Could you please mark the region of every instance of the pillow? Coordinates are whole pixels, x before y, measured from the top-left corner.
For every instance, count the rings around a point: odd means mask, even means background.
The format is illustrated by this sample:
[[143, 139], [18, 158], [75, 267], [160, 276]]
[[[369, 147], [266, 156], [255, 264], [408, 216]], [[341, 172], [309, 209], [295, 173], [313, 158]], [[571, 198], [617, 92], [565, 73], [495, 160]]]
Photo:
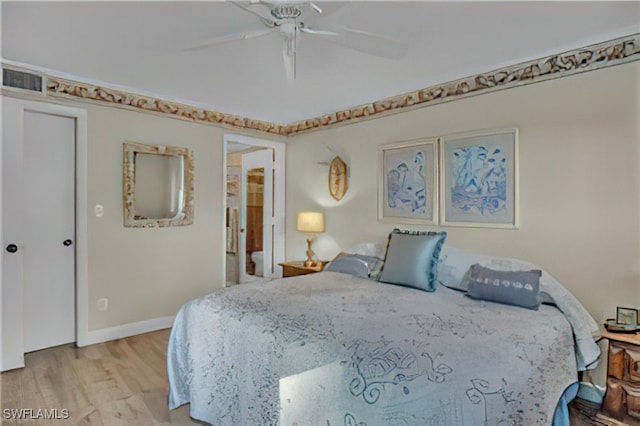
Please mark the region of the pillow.
[[550, 274], [535, 264], [518, 259], [484, 255], [467, 251], [444, 244], [438, 265], [438, 282], [448, 287], [466, 290], [467, 282], [461, 283], [465, 274], [472, 264], [478, 263], [492, 269], [501, 269], [508, 265], [510, 270], [521, 270], [542, 269], [542, 274], [540, 280], [540, 296], [543, 303], [550, 303], [556, 306], [562, 312], [572, 325], [576, 344], [576, 355], [579, 371], [592, 368], [598, 359], [600, 351], [598, 345], [594, 343], [593, 335], [599, 331], [599, 326], [593, 318], [576, 297]]
[[447, 236], [446, 232], [426, 232], [402, 231], [395, 229], [390, 235], [383, 269], [379, 281], [387, 283], [397, 284], [427, 291], [435, 291], [435, 286], [437, 275], [436, 266], [441, 248]]
[[465, 278], [468, 289], [467, 295], [474, 299], [485, 300], [522, 307], [534, 310], [538, 310], [540, 303], [539, 293], [540, 285], [541, 270], [518, 271], [498, 271], [484, 267], [478, 264], [474, 264], [470, 268]]
[[357, 244], [348, 248], [344, 252], [352, 254], [357, 254], [367, 256], [376, 257], [382, 260], [385, 256], [388, 238], [381, 242], [366, 242]]
[[382, 259], [377, 257], [341, 252], [324, 268], [325, 271], [329, 271], [345, 273], [364, 278], [378, 279], [383, 263]]
[[536, 269], [540, 269], [536, 265], [519, 259], [489, 255], [468, 251], [445, 244], [442, 249], [437, 266], [437, 273], [438, 281], [443, 285], [450, 288], [463, 291], [467, 291], [468, 281], [464, 279], [469, 270], [472, 265], [477, 264], [498, 271], [518, 271]]

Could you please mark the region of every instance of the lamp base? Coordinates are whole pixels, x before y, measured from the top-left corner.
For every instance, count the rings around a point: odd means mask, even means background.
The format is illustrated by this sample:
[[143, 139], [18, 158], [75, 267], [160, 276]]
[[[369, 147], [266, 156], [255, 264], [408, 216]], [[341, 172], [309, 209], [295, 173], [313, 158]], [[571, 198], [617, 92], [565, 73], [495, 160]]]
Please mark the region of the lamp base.
[[307, 267], [312, 267], [316, 265], [316, 262], [312, 259], [314, 255], [314, 253], [311, 248], [311, 244], [313, 239], [313, 236], [309, 236], [306, 240], [307, 245], [306, 254], [307, 258], [304, 262], [304, 266]]

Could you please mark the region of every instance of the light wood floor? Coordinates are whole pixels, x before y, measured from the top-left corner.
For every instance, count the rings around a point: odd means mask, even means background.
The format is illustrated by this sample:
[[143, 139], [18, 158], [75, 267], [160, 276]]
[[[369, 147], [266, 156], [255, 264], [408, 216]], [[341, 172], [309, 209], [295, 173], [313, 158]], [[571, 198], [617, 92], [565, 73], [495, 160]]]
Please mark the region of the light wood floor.
[[154, 332], [81, 348], [66, 345], [30, 353], [25, 356], [26, 368], [1, 373], [1, 408], [69, 409], [69, 420], [20, 422], [3, 420], [2, 425], [84, 424], [97, 425], [203, 425], [189, 418], [188, 405], [169, 412], [167, 405], [167, 395], [168, 389], [165, 362], [166, 346], [169, 330]]
[[[204, 425], [189, 417], [187, 405], [171, 411], [167, 409], [166, 347], [169, 329], [150, 333], [81, 348], [66, 345], [31, 353], [25, 356], [26, 368], [0, 374], [1, 397], [0, 402], [2, 409], [26, 408], [37, 409], [68, 409], [70, 416], [69, 420], [20, 422], [3, 420], [1, 425], [31, 425], [64, 424], [117, 426], [122, 425]], [[571, 405], [571, 426], [587, 426], [620, 425], [596, 419], [597, 406], [580, 400]]]

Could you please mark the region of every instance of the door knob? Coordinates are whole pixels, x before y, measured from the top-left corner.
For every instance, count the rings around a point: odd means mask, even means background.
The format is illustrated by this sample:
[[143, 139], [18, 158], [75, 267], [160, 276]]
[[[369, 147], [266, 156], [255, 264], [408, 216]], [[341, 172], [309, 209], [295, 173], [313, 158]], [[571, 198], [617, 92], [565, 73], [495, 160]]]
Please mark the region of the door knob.
[[18, 249], [17, 245], [13, 244], [9, 244], [6, 248], [7, 252], [11, 253], [15, 253], [19, 250]]
[[65, 246], [71, 246], [73, 242], [71, 241], [73, 240], [68, 239], [64, 241], [63, 244]]

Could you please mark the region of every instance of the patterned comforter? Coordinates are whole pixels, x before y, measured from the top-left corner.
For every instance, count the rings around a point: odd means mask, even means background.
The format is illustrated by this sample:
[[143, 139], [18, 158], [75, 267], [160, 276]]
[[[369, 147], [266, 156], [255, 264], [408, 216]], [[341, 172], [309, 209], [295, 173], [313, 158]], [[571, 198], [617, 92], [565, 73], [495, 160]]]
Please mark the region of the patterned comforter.
[[263, 283], [238, 285], [188, 302], [178, 312], [171, 333], [167, 352], [170, 409], [189, 402], [192, 417], [216, 425], [312, 425], [335, 426], [416, 425], [517, 425], [550, 424], [560, 396], [577, 378], [572, 327], [563, 314], [554, 306], [542, 305], [538, 311], [470, 299], [462, 293], [441, 286], [431, 293], [330, 272], [324, 272]]

